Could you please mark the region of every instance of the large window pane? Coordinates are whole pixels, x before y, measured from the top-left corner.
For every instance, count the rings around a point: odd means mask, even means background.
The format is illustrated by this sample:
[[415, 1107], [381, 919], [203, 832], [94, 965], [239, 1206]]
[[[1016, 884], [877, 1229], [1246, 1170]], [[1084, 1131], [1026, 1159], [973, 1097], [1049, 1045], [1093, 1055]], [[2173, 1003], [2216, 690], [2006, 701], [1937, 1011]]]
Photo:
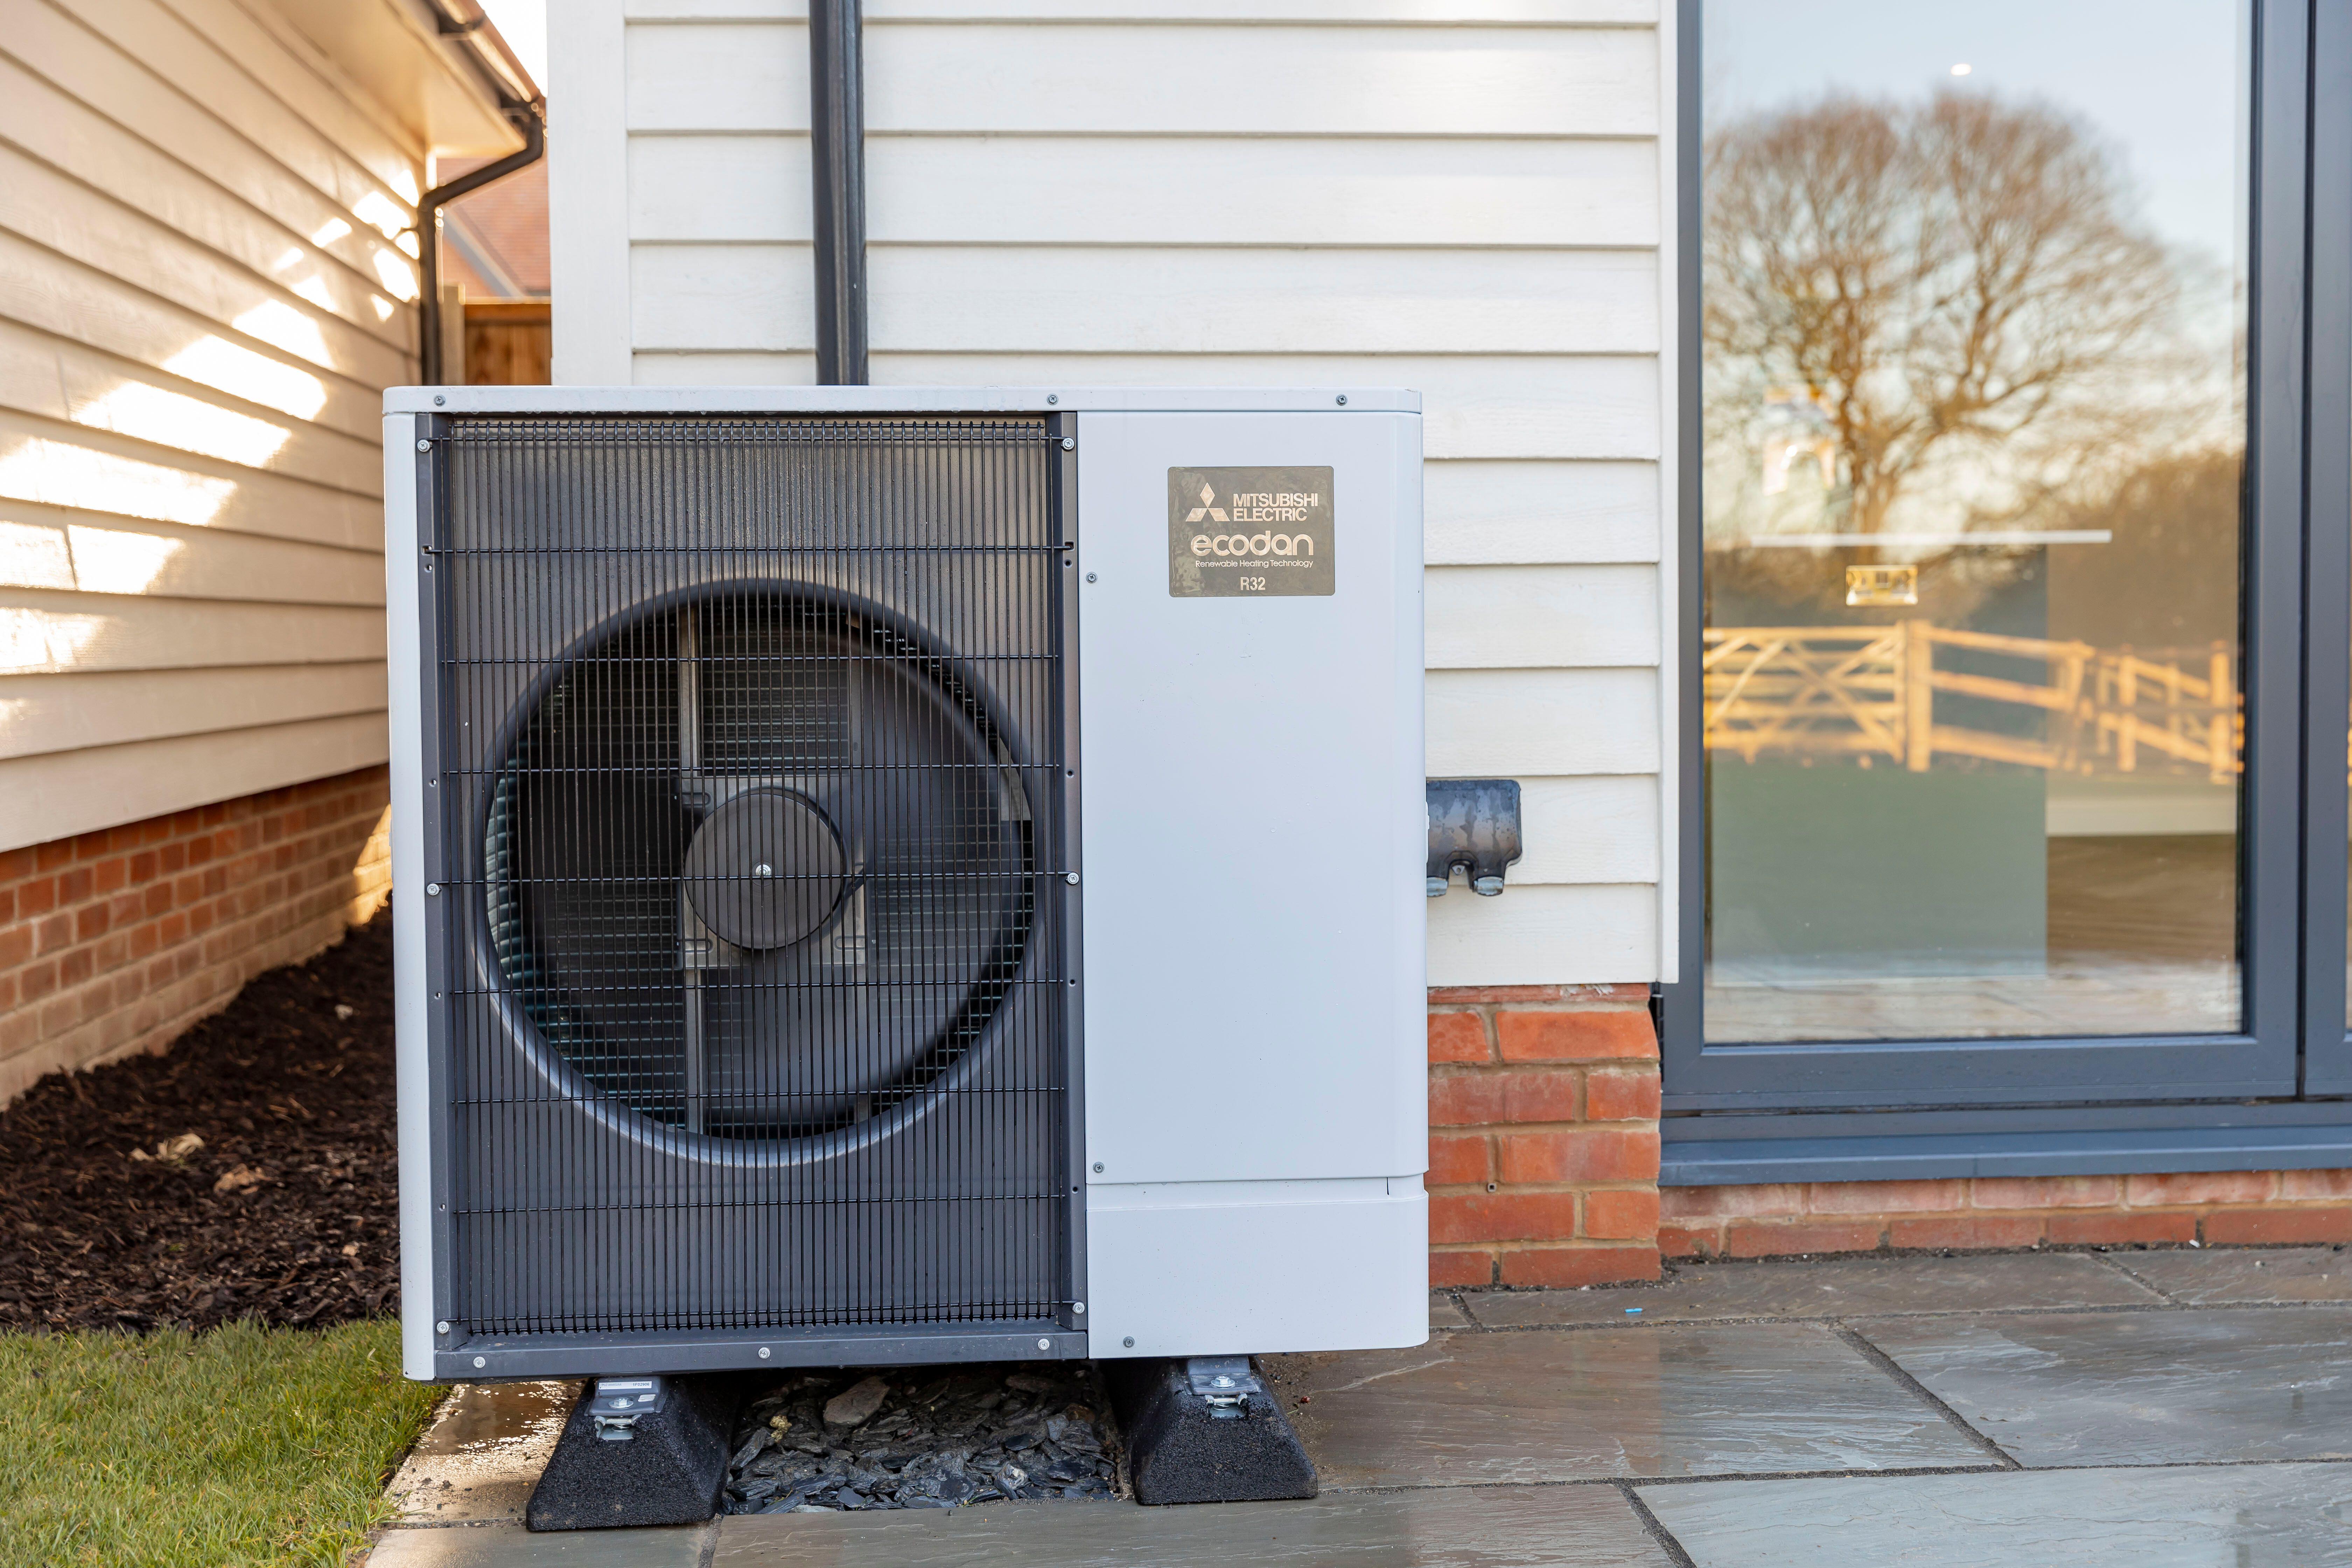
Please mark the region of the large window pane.
[[1708, 908], [1706, 1037], [1714, 1042], [2232, 1032], [2241, 1026], [2238, 825], [2242, 737], [2240, 585], [2247, 311], [2248, 14], [2236, 0], [1978, 0], [1965, 6], [1864, 0], [1708, 0], [1704, 9], [1703, 478]]

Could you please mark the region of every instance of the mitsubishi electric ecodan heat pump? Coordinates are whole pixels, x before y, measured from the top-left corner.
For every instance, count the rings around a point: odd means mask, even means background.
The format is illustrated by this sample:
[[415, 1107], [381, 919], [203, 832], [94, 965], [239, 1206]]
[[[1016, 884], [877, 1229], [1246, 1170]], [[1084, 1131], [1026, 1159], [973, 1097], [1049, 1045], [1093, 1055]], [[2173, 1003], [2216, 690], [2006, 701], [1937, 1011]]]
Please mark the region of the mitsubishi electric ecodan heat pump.
[[520, 1377], [1012, 1358], [1171, 1356], [1409, 1345], [1425, 1338], [1424, 859], [1418, 398], [1409, 394], [500, 388], [394, 390], [386, 400], [405, 1368], [415, 1378]]

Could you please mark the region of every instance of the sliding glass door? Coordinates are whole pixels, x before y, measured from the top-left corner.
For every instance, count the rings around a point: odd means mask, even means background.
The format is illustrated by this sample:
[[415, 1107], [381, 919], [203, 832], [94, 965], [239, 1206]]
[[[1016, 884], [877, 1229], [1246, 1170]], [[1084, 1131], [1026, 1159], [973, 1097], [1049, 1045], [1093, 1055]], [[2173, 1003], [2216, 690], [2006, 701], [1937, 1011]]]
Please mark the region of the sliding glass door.
[[1772, 1108], [2224, 1097], [2294, 1092], [2302, 564], [2301, 425], [2305, 39], [2303, 8], [2231, 0], [1984, 0], [1964, 6], [1864, 0], [1706, 0], [1685, 10], [1684, 972], [1668, 1002], [1669, 1106]]

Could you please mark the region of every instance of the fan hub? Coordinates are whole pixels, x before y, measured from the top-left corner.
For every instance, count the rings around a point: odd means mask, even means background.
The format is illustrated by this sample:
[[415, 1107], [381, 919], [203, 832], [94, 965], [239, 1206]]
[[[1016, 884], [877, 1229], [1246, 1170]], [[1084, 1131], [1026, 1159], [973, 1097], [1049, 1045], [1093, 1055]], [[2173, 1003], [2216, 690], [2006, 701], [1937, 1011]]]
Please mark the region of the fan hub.
[[825, 816], [805, 798], [782, 789], [757, 788], [733, 796], [706, 817], [688, 844], [685, 865], [687, 897], [696, 914], [720, 939], [746, 950], [764, 951], [791, 946], [821, 927], [840, 900], [848, 867], [839, 836]]

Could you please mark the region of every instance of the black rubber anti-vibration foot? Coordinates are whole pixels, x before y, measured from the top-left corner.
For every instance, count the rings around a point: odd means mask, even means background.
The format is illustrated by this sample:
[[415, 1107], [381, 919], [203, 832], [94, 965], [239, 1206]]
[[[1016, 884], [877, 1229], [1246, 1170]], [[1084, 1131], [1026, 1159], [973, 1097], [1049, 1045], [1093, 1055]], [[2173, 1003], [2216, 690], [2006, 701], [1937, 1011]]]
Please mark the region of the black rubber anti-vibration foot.
[[726, 1479], [730, 1435], [740, 1398], [740, 1379], [724, 1376], [608, 1378], [593, 1381], [574, 1409], [527, 1507], [525, 1524], [533, 1531], [701, 1523], [715, 1514]]
[[[1317, 1474], [1287, 1417], [1243, 1358], [1209, 1358], [1193, 1361], [1127, 1360], [1100, 1363], [1129, 1455], [1130, 1476], [1138, 1502], [1149, 1505], [1315, 1498], [1318, 1492]], [[1213, 1375], [1219, 1363], [1240, 1373], [1230, 1394], [1217, 1389]]]

